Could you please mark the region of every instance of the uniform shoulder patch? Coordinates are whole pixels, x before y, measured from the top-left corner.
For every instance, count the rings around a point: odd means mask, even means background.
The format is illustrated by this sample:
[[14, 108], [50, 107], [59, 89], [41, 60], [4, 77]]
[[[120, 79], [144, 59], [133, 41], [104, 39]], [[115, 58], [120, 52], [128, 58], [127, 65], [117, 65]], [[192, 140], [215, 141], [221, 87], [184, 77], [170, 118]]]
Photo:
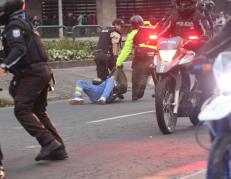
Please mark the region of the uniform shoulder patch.
[[21, 34], [20, 29], [15, 29], [11, 32], [14, 34], [12, 34], [14, 38], [17, 38], [21, 36]]

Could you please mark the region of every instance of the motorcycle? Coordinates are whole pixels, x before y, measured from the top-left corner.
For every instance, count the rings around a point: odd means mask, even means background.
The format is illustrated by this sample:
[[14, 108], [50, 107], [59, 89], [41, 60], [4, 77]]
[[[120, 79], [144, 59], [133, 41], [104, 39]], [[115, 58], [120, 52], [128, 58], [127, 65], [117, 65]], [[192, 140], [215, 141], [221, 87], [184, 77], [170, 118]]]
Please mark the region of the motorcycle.
[[231, 85], [230, 81], [231, 77], [231, 52], [222, 52], [217, 57], [213, 66], [213, 72], [216, 82], [217, 88], [214, 95], [207, 100], [202, 106], [202, 110], [199, 115], [199, 120], [205, 123], [209, 128], [210, 133], [212, 142], [212, 148], [210, 151], [207, 172], [207, 179], [230, 179], [231, 177], [231, 116], [231, 106], [230, 108], [231, 100]]
[[158, 125], [160, 129], [163, 134], [170, 134], [174, 132], [176, 127], [178, 117], [188, 117], [193, 125], [197, 125], [199, 121], [197, 117], [199, 112], [200, 100], [199, 92], [197, 82], [195, 77], [190, 76], [186, 70], [186, 66], [191, 63], [195, 56], [195, 52], [186, 48], [190, 43], [194, 45], [200, 40], [198, 36], [188, 36], [190, 37], [186, 40], [180, 37], [166, 38], [159, 38], [157, 46], [158, 51], [154, 59], [155, 68], [155, 72], [158, 80], [155, 90], [155, 94], [156, 98], [155, 102], [156, 110], [156, 114]]

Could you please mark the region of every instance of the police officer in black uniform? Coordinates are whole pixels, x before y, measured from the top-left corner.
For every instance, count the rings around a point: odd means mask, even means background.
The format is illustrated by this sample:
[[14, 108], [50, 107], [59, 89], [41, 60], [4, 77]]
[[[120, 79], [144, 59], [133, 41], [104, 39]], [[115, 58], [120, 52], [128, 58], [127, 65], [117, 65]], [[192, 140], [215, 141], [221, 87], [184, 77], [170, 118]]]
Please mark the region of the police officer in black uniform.
[[121, 45], [122, 38], [121, 33], [122, 27], [124, 23], [122, 19], [115, 19], [112, 24], [113, 25], [112, 27], [108, 27], [101, 32], [99, 38], [99, 40], [97, 44], [96, 51], [95, 61], [97, 68], [96, 67], [97, 73], [97, 77], [104, 81], [106, 80], [108, 76], [110, 71], [115, 67], [116, 61]]
[[[175, 5], [176, 11], [172, 12], [168, 17], [167, 19], [162, 22], [160, 32], [160, 36], [167, 37], [175, 36], [179, 36], [185, 39], [188, 39], [189, 35], [206, 36], [208, 35], [208, 29], [203, 21], [204, 19], [199, 12], [197, 8], [199, 4], [198, 0], [176, 0], [172, 3]], [[197, 42], [196, 47], [196, 49], [191, 49], [195, 51], [202, 45], [201, 43], [200, 46]]]
[[0, 63], [1, 70], [7, 71], [11, 72], [14, 76], [10, 86], [10, 93], [14, 100], [15, 107], [14, 111], [17, 119], [25, 129], [31, 136], [35, 137], [41, 146], [41, 150], [35, 159], [36, 161], [43, 160], [59, 160], [66, 159], [67, 155], [63, 141], [46, 113], [47, 97], [49, 86], [52, 77], [52, 73], [47, 63], [48, 58], [46, 52], [46, 50], [41, 41], [38, 33], [34, 31], [30, 22], [22, 16], [22, 12], [23, 0], [2, 0], [0, 4], [0, 21], [1, 25], [5, 25], [5, 29], [2, 35], [4, 51], [5, 55], [1, 64]]

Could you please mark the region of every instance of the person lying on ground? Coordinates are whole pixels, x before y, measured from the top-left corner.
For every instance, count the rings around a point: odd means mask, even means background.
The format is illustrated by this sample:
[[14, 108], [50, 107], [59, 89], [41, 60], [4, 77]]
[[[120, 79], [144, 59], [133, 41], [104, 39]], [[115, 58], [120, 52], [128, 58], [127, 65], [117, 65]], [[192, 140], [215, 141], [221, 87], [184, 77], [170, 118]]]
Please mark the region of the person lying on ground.
[[98, 81], [94, 80], [93, 83], [94, 84], [91, 84], [83, 80], [78, 80], [76, 83], [75, 92], [72, 99], [69, 100], [69, 104], [74, 105], [84, 104], [83, 94], [84, 93], [88, 96], [93, 103], [103, 104], [110, 103], [114, 102], [117, 97], [121, 99], [123, 99], [123, 96], [118, 94], [117, 92], [118, 90], [118, 84], [113, 75], [104, 81], [103, 82], [99, 80]]

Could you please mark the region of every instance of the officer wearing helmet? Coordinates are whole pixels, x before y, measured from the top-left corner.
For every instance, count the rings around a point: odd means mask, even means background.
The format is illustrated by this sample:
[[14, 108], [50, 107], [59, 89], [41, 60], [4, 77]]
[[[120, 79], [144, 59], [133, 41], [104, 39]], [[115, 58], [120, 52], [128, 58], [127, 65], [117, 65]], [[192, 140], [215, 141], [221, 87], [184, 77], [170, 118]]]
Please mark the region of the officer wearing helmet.
[[143, 21], [144, 22], [142, 17], [138, 15], [136, 15], [131, 17], [130, 21], [132, 29], [130, 33], [128, 34], [127, 39], [123, 48], [119, 56], [118, 56], [116, 64], [117, 68], [123, 66], [123, 62], [127, 59], [131, 52], [135, 49], [134, 60], [133, 58], [132, 67], [132, 100], [135, 101], [143, 97], [147, 82], [148, 78], [150, 74], [150, 70], [149, 69], [152, 62], [152, 57], [150, 57], [146, 55], [141, 55], [139, 52], [140, 39], [142, 39], [142, 33], [138, 33], [143, 25]]
[[[201, 15], [197, 10], [198, 6], [198, 0], [175, 0], [173, 3], [175, 7], [176, 11], [170, 14], [168, 18], [161, 25], [162, 28], [160, 30], [160, 36], [167, 37], [175, 36], [179, 36], [187, 40], [190, 35], [204, 36], [208, 36], [208, 29], [203, 22], [203, 19]], [[197, 49], [191, 49], [193, 50], [197, 50], [203, 44], [197, 44]]]
[[3, 72], [9, 72], [13, 74], [13, 78], [9, 90], [14, 100], [14, 106], [15, 104], [14, 112], [17, 119], [25, 129], [31, 136], [35, 137], [41, 146], [41, 150], [35, 159], [36, 161], [43, 160], [59, 160], [66, 159], [67, 155], [63, 141], [56, 130], [56, 129], [47, 115], [46, 111], [47, 101], [47, 95], [52, 75], [51, 69], [49, 68], [47, 63], [48, 57], [45, 48], [42, 43], [38, 33], [34, 31], [30, 21], [24, 17], [22, 8], [24, 4], [23, 0], [0, 0], [0, 21], [1, 25], [5, 25], [5, 28], [2, 34], [2, 41], [4, 49], [4, 54], [3, 59], [0, 63], [0, 74]]
[[121, 47], [121, 43], [122, 39], [121, 32], [124, 22], [123, 20], [118, 18], [119, 19], [115, 19], [112, 23], [112, 27], [106, 27], [108, 28], [102, 30], [99, 37], [99, 40], [96, 47], [95, 58], [97, 77], [104, 81], [106, 80], [109, 74], [109, 73], [115, 66], [119, 51]]

